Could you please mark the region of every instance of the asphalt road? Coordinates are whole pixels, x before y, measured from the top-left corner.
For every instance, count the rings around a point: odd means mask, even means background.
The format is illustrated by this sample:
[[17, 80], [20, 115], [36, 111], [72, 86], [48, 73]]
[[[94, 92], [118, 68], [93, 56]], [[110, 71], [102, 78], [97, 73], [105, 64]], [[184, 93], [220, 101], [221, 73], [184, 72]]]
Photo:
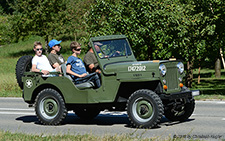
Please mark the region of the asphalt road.
[[88, 121], [82, 120], [77, 117], [73, 112], [69, 112], [63, 125], [57, 126], [48, 126], [40, 125], [35, 115], [34, 108], [28, 108], [28, 105], [24, 102], [22, 98], [0, 98], [0, 130], [13, 132], [19, 132], [29, 134], [45, 135], [68, 134], [74, 135], [81, 134], [91, 134], [100, 136], [107, 135], [116, 135], [127, 134], [131, 136], [135, 136], [143, 138], [148, 138], [155, 137], [158, 139], [163, 139], [176, 136], [190, 138], [194, 139], [197, 138], [205, 140], [218, 140], [225, 139], [225, 101], [197, 101], [195, 110], [193, 114], [188, 121], [184, 122], [170, 122], [164, 116], [162, 119], [159, 127], [152, 129], [135, 129], [130, 127], [128, 118], [126, 112], [101, 112], [98, 117], [92, 120]]

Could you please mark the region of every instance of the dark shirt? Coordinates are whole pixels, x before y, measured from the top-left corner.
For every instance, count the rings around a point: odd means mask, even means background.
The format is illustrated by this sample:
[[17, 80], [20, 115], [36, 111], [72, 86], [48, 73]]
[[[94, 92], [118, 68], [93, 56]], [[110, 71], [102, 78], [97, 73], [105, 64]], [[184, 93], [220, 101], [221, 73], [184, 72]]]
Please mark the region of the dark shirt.
[[66, 62], [65, 61], [65, 60], [61, 54], [55, 54], [51, 53], [48, 55], [48, 59], [51, 65], [55, 65], [53, 64], [58, 63], [60, 65]]
[[[99, 69], [99, 65], [97, 59], [94, 54], [95, 53], [93, 53], [89, 51], [88, 51], [86, 55], [84, 57], [84, 62], [86, 67], [88, 71], [89, 72], [95, 72], [96, 69]], [[94, 68], [93, 71], [90, 70], [89, 67], [90, 64], [94, 64]]]

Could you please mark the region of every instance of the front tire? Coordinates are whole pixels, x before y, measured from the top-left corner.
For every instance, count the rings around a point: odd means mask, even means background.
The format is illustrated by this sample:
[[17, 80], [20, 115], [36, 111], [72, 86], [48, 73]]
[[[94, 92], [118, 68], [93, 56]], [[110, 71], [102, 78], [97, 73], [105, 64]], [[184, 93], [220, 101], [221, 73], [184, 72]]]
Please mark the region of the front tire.
[[135, 92], [130, 96], [128, 101], [127, 104], [127, 110], [128, 116], [132, 126], [138, 128], [151, 128], [156, 126], [160, 121], [163, 115], [163, 105], [161, 100], [159, 96], [154, 92], [150, 90], [147, 90], [143, 89]]
[[62, 97], [56, 90], [48, 88], [41, 91], [36, 98], [35, 103], [35, 109], [38, 119], [42, 124], [47, 125], [58, 125], [62, 123], [65, 118], [67, 114], [67, 109], [66, 109], [64, 101]]

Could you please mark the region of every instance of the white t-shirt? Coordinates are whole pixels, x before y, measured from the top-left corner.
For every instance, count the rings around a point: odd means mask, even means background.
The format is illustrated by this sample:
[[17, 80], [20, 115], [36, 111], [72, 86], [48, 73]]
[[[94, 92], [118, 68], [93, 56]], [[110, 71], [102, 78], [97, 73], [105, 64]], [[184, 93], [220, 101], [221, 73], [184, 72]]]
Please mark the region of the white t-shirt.
[[37, 69], [48, 70], [50, 72], [54, 71], [53, 70], [53, 69], [50, 64], [49, 61], [45, 55], [40, 56], [40, 57], [36, 55], [35, 55], [32, 60], [32, 65], [35, 64], [37, 68]]

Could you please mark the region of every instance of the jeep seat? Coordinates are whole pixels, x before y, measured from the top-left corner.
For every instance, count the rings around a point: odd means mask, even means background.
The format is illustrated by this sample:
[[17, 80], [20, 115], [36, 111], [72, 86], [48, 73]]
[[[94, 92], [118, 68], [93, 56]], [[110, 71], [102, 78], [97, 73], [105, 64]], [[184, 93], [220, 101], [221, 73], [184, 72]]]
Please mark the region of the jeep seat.
[[[89, 81], [90, 82], [85, 82], [80, 84], [76, 84], [76, 87], [81, 90], [89, 88], [93, 88], [95, 86], [93, 82]], [[61, 67], [63, 74], [63, 76], [68, 77], [66, 78], [70, 79], [73, 83], [74, 81], [70, 75], [66, 73], [66, 64], [62, 64]]]

